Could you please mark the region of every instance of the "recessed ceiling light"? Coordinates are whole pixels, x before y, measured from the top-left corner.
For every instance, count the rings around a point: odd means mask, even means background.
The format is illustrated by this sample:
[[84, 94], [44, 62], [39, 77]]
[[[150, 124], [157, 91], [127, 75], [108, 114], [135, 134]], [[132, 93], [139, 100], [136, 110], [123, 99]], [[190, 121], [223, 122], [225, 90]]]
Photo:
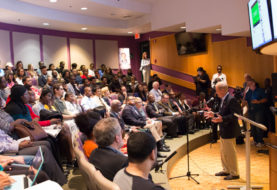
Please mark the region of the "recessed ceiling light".
[[186, 29], [186, 27], [184, 26], [179, 27], [182, 29]]
[[85, 7], [82, 7], [81, 10], [87, 10], [89, 8]]
[[128, 32], [128, 34], [132, 34], [134, 32], [129, 31], [131, 32]]
[[88, 29], [86, 27], [82, 27], [84, 28], [82, 28], [80, 29], [84, 31]]
[[49, 2], [54, 3], [58, 2], [56, 1], [58, 0], [49, 0]]
[[221, 28], [217, 28], [216, 31], [221, 31]]
[[44, 26], [47, 26], [51, 24], [44, 22], [46, 23], [43, 23]]

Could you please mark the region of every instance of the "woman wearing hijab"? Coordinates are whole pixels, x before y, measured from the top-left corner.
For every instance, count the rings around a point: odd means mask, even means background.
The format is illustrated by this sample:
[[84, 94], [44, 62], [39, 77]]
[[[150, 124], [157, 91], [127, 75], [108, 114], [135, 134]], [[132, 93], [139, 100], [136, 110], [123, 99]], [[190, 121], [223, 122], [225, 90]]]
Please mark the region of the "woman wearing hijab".
[[29, 99], [29, 95], [27, 90], [26, 89], [23, 85], [14, 85], [11, 90], [10, 99], [9, 103], [6, 106], [5, 111], [10, 114], [13, 118], [14, 120], [21, 119], [25, 119], [28, 121], [32, 121], [32, 119], [29, 110], [25, 104], [28, 103]]

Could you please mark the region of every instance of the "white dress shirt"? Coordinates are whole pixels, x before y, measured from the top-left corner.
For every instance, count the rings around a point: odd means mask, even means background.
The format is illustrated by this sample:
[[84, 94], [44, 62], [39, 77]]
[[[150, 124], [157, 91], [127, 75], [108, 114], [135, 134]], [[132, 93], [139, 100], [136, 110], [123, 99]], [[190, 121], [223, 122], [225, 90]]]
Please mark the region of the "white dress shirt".
[[224, 82], [227, 83], [227, 79], [225, 74], [221, 73], [222, 74], [216, 73], [215, 73], [212, 78], [211, 82], [211, 86], [213, 89], [215, 85], [214, 82], [217, 78], [222, 79], [220, 80]]
[[94, 103], [95, 107], [94, 108], [101, 106], [106, 106], [104, 107], [108, 110], [106, 111], [110, 111], [110, 106], [106, 104], [105, 100], [102, 98], [97, 97], [99, 96], [93, 96], [92, 100]]
[[84, 96], [81, 101], [81, 105], [85, 112], [86, 111], [90, 109], [95, 109], [93, 108], [97, 107], [92, 98], [90, 97]]

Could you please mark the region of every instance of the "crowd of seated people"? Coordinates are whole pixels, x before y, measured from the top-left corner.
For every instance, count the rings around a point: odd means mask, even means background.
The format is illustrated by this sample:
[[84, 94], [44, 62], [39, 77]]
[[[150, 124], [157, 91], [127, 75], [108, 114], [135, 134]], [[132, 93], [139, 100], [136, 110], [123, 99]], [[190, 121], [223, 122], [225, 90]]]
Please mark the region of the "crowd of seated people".
[[[155, 143], [139, 158], [134, 158], [137, 154], [134, 150], [131, 162], [140, 163], [147, 162], [149, 167], [153, 162], [153, 153], [157, 152], [157, 157], [166, 157], [160, 152], [170, 152], [170, 147], [165, 144], [165, 138], [176, 138], [187, 133], [193, 133], [199, 130], [197, 109], [192, 107], [184, 94], [175, 92], [168, 84], [164, 90], [160, 89], [161, 81], [156, 74], [151, 77], [149, 84], [138, 82], [130, 69], [124, 75], [121, 70], [116, 73], [104, 65], [98, 69], [94, 69], [94, 64], [90, 64], [89, 68], [82, 64], [78, 70], [78, 65], [73, 62], [71, 70], [65, 68], [65, 63], [61, 62], [57, 69], [53, 63], [47, 68], [43, 62], [39, 62], [39, 69], [35, 70], [31, 64], [25, 72], [23, 64], [20, 60], [15, 67], [8, 63], [4, 74], [0, 79], [0, 123], [0, 138], [5, 144], [1, 143], [0, 148], [1, 154], [6, 154], [12, 151], [19, 155], [33, 156], [40, 145], [46, 160], [43, 169], [46, 178], [57, 182], [61, 185], [65, 184], [67, 180], [68, 169], [76, 165], [75, 156], [72, 145], [73, 132], [72, 123], [78, 128], [83, 139], [83, 150], [89, 161], [108, 179], [112, 181], [117, 172], [126, 166], [127, 173], [133, 173], [128, 167], [128, 160], [122, 148], [127, 141], [128, 137], [134, 133], [147, 133], [151, 138], [141, 136], [152, 143], [152, 138]], [[49, 134], [44, 138], [37, 140], [18, 142], [21, 137], [15, 126], [26, 124], [32, 124], [46, 131], [47, 127], [56, 126], [60, 129], [59, 133], [55, 136]], [[129, 143], [129, 147], [135, 146]]]

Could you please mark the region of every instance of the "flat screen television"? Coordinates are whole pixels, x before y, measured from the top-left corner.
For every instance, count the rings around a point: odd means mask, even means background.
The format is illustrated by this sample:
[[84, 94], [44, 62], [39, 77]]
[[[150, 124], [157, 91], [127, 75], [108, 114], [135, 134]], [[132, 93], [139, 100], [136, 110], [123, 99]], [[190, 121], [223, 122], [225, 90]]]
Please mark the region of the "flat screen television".
[[[272, 41], [272, 33], [270, 21], [270, 17], [269, 10], [268, 1], [266, 0], [251, 0], [248, 2], [248, 6], [250, 25], [252, 41], [252, 46], [253, 50], [257, 50], [259, 48]], [[272, 0], [275, 1], [277, 0]]]
[[277, 1], [275, 0], [270, 0], [271, 2], [271, 10], [272, 20], [273, 34], [273, 38], [276, 39], [277, 39]]
[[207, 51], [206, 42], [206, 36], [205, 34], [197, 33], [181, 32], [175, 34], [176, 43], [177, 47], [178, 55], [183, 55], [199, 53], [205, 52]]

